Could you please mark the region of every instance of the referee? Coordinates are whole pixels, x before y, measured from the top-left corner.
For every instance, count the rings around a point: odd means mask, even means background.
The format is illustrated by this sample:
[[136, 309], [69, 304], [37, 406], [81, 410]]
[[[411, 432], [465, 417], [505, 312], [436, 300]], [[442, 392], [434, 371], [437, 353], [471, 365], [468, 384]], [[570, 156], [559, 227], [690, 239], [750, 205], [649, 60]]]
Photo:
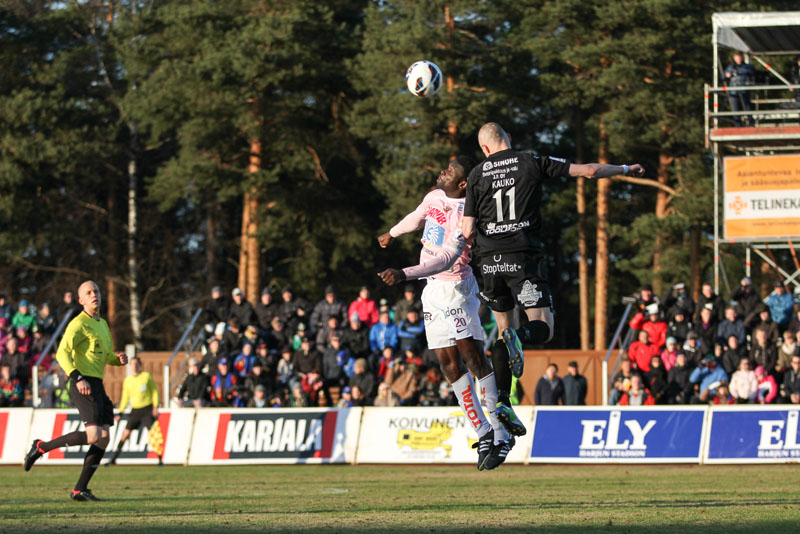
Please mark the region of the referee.
[[[133, 374], [125, 378], [119, 408], [120, 414], [126, 409], [130, 401], [131, 411], [127, 420], [126, 426], [113, 456], [105, 465], [114, 465], [121, 452], [123, 446], [133, 430], [143, 427], [149, 430], [158, 417], [158, 406], [159, 396], [157, 387], [150, 373], [142, 371], [142, 361], [138, 356], [131, 358], [131, 369]], [[117, 415], [114, 422], [118, 422], [121, 416]], [[159, 466], [163, 460], [159, 454]]]
[[[498, 391], [497, 417], [509, 429], [518, 426], [512, 411], [504, 409], [510, 407], [509, 394], [512, 374], [519, 379], [525, 366], [522, 344], [542, 344], [551, 340], [553, 333], [554, 314], [552, 298], [547, 278], [544, 243], [541, 235], [542, 225], [541, 205], [543, 201], [543, 183], [563, 177], [609, 178], [616, 175], [641, 176], [645, 172], [641, 165], [575, 164], [560, 158], [535, 156], [513, 149], [510, 137], [498, 123], [486, 123], [478, 132], [478, 142], [486, 159], [472, 170], [468, 178], [461, 232], [466, 239], [476, 238], [478, 262], [483, 279], [483, 288], [479, 295], [492, 310], [496, 319], [499, 337], [505, 343], [495, 343], [492, 356]], [[517, 304], [524, 308], [526, 321], [516, 331], [510, 327], [509, 315]]]
[[58, 347], [57, 360], [70, 380], [69, 392], [71, 401], [77, 407], [86, 431], [75, 431], [47, 442], [36, 438], [25, 458], [24, 468], [27, 472], [41, 456], [51, 450], [67, 446], [91, 445], [86, 455], [80, 476], [70, 496], [73, 501], [99, 501], [88, 488], [88, 484], [101, 461], [109, 441], [109, 427], [114, 424], [113, 404], [106, 394], [102, 381], [106, 365], [123, 366], [129, 361], [123, 352], [113, 352], [112, 338], [107, 322], [100, 317], [101, 294], [96, 282], [84, 281], [78, 289], [79, 302], [83, 307], [82, 313], [71, 320]]

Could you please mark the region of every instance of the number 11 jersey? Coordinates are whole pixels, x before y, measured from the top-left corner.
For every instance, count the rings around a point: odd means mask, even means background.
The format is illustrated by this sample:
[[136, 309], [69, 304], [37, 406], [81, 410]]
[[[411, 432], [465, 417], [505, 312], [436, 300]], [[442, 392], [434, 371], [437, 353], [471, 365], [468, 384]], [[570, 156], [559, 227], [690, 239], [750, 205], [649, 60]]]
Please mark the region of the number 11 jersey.
[[542, 181], [548, 178], [556, 178], [568, 175], [570, 162], [560, 158], [535, 156], [508, 148], [494, 154], [473, 169], [468, 178], [464, 214], [475, 218], [477, 254], [483, 256], [491, 254], [542, 250], [542, 241], [539, 235], [542, 227], [540, 208], [542, 197]]

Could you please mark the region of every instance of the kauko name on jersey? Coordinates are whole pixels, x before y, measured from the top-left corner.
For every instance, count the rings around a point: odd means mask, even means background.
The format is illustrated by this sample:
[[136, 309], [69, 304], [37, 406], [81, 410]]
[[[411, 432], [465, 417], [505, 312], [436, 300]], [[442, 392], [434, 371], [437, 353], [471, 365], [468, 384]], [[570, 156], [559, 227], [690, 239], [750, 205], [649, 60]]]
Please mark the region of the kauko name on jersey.
[[284, 414], [247, 414], [223, 413], [219, 415], [216, 440], [213, 458], [217, 460], [227, 459], [268, 458], [330, 458], [333, 449], [338, 413], [334, 411]]

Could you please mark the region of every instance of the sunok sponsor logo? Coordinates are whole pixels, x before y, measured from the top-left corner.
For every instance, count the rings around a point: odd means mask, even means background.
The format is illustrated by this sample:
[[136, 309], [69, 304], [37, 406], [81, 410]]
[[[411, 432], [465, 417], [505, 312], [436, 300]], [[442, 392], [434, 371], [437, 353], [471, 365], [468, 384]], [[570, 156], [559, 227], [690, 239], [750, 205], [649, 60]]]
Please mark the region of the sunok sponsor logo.
[[758, 447], [758, 458], [800, 458], [800, 444], [798, 444], [798, 422], [800, 411], [796, 410], [792, 410], [787, 413], [787, 417], [786, 421], [782, 420], [769, 419], [759, 420], [758, 422], [760, 429], [760, 439]]
[[621, 411], [611, 411], [607, 419], [591, 419], [581, 420], [583, 431], [579, 451], [580, 457], [595, 458], [645, 458], [647, 448], [646, 437], [656, 424], [654, 419], [649, 420], [643, 425], [635, 419], [629, 419], [621, 423]]
[[[119, 459], [136, 459], [151, 458], [156, 459], [157, 455], [149, 448], [148, 441], [149, 437], [147, 429], [141, 428], [131, 431], [130, 438], [124, 443]], [[80, 414], [57, 413], [55, 417], [53, 432], [51, 439], [76, 431], [80, 430], [81, 423]], [[90, 446], [84, 445], [51, 450], [47, 454], [48, 459], [83, 459]], [[114, 451], [126, 426], [128, 414], [122, 414], [121, 420], [109, 429], [110, 439], [107, 451]], [[165, 448], [167, 443], [171, 413], [160, 413], [158, 420], [162, 432]]]
[[219, 417], [215, 447], [213, 459], [291, 458], [330, 458], [333, 449], [338, 411], [323, 412], [254, 414], [221, 413]]

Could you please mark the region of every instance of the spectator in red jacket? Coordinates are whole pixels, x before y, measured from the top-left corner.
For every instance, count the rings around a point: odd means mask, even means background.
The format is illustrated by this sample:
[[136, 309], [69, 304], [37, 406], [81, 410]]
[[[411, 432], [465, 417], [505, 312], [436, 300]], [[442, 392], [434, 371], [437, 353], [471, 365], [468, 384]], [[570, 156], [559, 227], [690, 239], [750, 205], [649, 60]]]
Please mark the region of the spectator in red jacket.
[[660, 348], [650, 342], [649, 335], [646, 330], [641, 330], [638, 335], [638, 340], [632, 343], [628, 350], [628, 356], [635, 364], [637, 369], [645, 373], [650, 370], [650, 362], [653, 356], [660, 356]]
[[369, 299], [369, 290], [367, 286], [362, 286], [359, 292], [358, 298], [350, 304], [348, 311], [348, 316], [352, 321], [353, 313], [357, 315], [362, 324], [369, 328], [378, 322], [379, 317], [378, 308], [374, 300]]
[[631, 380], [631, 386], [630, 390], [622, 394], [618, 405], [642, 406], [655, 404], [655, 399], [647, 389], [643, 385], [642, 378], [638, 375], [632, 375]]
[[649, 333], [650, 342], [655, 345], [659, 350], [663, 348], [666, 342], [666, 337], [668, 326], [666, 322], [661, 319], [658, 304], [651, 304], [646, 307], [645, 312], [638, 312], [632, 319], [629, 324], [630, 328], [637, 330], [643, 330]]
[[758, 382], [757, 403], [764, 404], [773, 403], [778, 393], [778, 386], [773, 376], [767, 373], [764, 367], [759, 365], [755, 370], [755, 375]]

